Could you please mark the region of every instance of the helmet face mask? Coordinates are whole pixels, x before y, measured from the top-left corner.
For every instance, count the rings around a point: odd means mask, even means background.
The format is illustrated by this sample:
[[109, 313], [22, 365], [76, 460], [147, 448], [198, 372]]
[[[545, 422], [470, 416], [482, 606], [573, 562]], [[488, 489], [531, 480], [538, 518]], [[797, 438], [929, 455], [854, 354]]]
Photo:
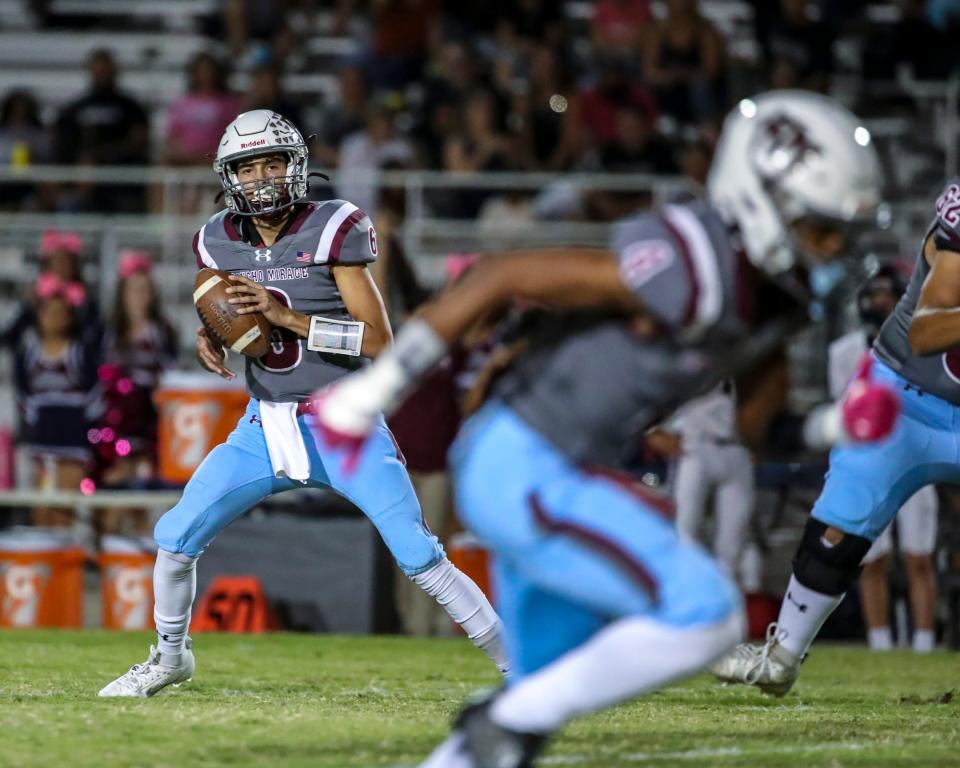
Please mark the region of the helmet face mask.
[[[302, 136], [297, 128], [283, 116], [269, 110], [254, 110], [239, 115], [227, 128], [221, 140], [213, 167], [220, 179], [225, 202], [229, 210], [241, 216], [272, 217], [307, 197], [308, 188], [307, 177], [308, 151]], [[272, 155], [286, 158], [286, 174], [242, 181], [237, 173], [245, 161], [266, 159]]]
[[[295, 176], [287, 172], [294, 159], [289, 152], [269, 152], [261, 155], [255, 155], [229, 163], [226, 168], [226, 174], [231, 183], [225, 190], [226, 196], [238, 203], [238, 213], [257, 216], [268, 217], [278, 213], [291, 206], [294, 202], [290, 190], [295, 183]], [[271, 165], [274, 158], [284, 164], [283, 172], [275, 175], [261, 173], [258, 178], [244, 178], [244, 167], [255, 167], [258, 160], [265, 166]]]

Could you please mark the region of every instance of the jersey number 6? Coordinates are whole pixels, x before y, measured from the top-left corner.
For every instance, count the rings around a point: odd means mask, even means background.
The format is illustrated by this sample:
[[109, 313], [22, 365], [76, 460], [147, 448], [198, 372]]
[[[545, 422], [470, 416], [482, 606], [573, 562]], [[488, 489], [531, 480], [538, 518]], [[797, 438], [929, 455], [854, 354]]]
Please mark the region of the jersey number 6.
[[[297, 367], [302, 359], [302, 347], [300, 339], [295, 333], [285, 328], [273, 328], [270, 337], [270, 350], [259, 361], [260, 365], [268, 371], [278, 373], [289, 371]], [[290, 299], [286, 292], [274, 287], [268, 287], [267, 290], [282, 304], [287, 307], [293, 307]]]

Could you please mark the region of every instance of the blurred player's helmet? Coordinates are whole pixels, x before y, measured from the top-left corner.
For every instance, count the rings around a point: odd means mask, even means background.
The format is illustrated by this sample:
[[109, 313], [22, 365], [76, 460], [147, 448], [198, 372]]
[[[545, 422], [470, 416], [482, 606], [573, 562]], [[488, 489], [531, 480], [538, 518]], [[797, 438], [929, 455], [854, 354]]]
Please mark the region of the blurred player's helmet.
[[[220, 179], [228, 209], [240, 215], [269, 215], [288, 207], [305, 198], [308, 190], [308, 150], [300, 131], [286, 118], [271, 110], [259, 109], [243, 113], [227, 126], [219, 145], [213, 167]], [[287, 157], [287, 176], [261, 180], [252, 187], [248, 184], [246, 194], [237, 174], [238, 161], [246, 158], [278, 154]]]
[[860, 319], [869, 335], [876, 335], [883, 324], [907, 289], [907, 279], [896, 266], [888, 264], [880, 267], [863, 282], [857, 293], [857, 311]]
[[755, 265], [774, 275], [790, 269], [805, 253], [788, 228], [802, 219], [847, 230], [854, 225], [875, 223], [880, 209], [881, 179], [879, 160], [869, 133], [851, 112], [828, 97], [810, 91], [771, 91], [741, 102], [726, 118], [707, 182], [707, 193], [712, 202], [738, 225], [747, 254]]

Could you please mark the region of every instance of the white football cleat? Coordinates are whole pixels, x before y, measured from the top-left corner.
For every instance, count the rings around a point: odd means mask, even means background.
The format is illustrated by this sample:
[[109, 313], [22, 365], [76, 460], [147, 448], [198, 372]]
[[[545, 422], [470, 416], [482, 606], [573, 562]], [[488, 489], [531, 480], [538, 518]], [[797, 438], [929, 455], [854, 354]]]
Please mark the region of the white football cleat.
[[768, 625], [766, 642], [760, 646], [741, 643], [711, 667], [711, 672], [721, 681], [729, 683], [739, 683], [756, 686], [764, 693], [780, 697], [784, 696], [793, 686], [798, 676], [801, 659], [797, 659], [780, 645], [781, 633], [776, 622]]
[[195, 661], [192, 651], [192, 642], [188, 637], [185, 649], [181, 656], [181, 663], [175, 667], [167, 666], [160, 663], [161, 653], [155, 646], [151, 646], [148, 658], [144, 663], [135, 665], [127, 672], [100, 690], [97, 696], [104, 697], [132, 697], [145, 698], [153, 695], [169, 685], [176, 686], [191, 679], [195, 669]]

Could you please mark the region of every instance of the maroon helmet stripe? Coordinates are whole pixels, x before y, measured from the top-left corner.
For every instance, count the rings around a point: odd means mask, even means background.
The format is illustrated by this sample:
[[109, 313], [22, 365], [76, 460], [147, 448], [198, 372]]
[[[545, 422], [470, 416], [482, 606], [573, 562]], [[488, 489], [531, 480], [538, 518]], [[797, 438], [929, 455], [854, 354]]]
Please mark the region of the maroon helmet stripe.
[[334, 264], [339, 260], [343, 244], [351, 229], [367, 216], [362, 210], [358, 209], [348, 216], [340, 225], [332, 241], [327, 262], [329, 264]]
[[618, 543], [595, 531], [567, 520], [561, 520], [551, 517], [535, 493], [528, 495], [528, 502], [537, 525], [547, 531], [568, 536], [601, 553], [614, 562], [629, 575], [648, 595], [654, 603], [659, 602], [659, 587], [656, 579], [649, 570], [630, 553]]
[[657, 214], [657, 218], [668, 230], [678, 245], [680, 254], [690, 278], [690, 294], [684, 314], [683, 324], [688, 325], [692, 322], [695, 316], [700, 289], [696, 271], [690, 251], [690, 246], [679, 230], [665, 216]]
[[675, 516], [675, 508], [671, 499], [656, 494], [627, 473], [609, 468], [590, 465], [581, 467], [585, 474], [606, 480], [614, 484], [620, 489], [626, 492], [643, 504], [651, 508], [665, 519], [673, 523]]

